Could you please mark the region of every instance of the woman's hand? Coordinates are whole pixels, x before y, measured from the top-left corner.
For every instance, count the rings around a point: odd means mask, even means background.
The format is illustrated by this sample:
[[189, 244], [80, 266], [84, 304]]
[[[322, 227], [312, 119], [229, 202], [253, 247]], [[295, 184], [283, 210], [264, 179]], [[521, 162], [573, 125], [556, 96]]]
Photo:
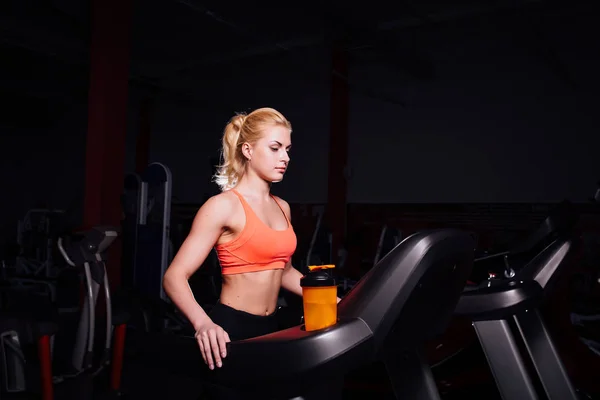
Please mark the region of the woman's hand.
[[226, 358], [226, 343], [230, 342], [230, 339], [227, 333], [220, 326], [209, 320], [209, 321], [199, 326], [196, 331], [195, 336], [200, 348], [201, 353], [205, 363], [206, 363], [212, 371], [215, 365], [220, 368], [222, 365], [222, 358]]

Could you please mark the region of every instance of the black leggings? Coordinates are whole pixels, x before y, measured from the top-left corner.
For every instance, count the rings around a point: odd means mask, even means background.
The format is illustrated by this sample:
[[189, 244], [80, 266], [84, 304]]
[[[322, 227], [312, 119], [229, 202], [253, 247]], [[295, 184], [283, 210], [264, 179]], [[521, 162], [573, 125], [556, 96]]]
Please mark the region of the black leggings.
[[[228, 334], [232, 341], [242, 340], [267, 334], [285, 328], [284, 326], [280, 327], [276, 316], [276, 312], [268, 316], [260, 316], [244, 312], [233, 308], [218, 302], [209, 313], [209, 315], [213, 322], [222, 327]], [[247, 392], [238, 391], [228, 387], [221, 386], [211, 383], [207, 383], [205, 387], [203, 399], [209, 400], [252, 400], [256, 399], [265, 400], [269, 400], [274, 399], [271, 397], [264, 398], [264, 393], [258, 397], [253, 397]], [[333, 379], [323, 386], [315, 386], [312, 393], [306, 393], [303, 398], [309, 400], [337, 400], [341, 399], [343, 383], [343, 376], [338, 379]], [[218, 368], [215, 368], [211, 373], [218, 374]], [[227, 363], [227, 357], [222, 362]], [[279, 396], [276, 400], [280, 400]]]
[[[267, 316], [256, 315], [235, 309], [219, 302], [212, 309], [209, 314], [212, 321], [223, 328], [228, 334], [231, 341], [236, 341], [246, 339], [263, 335], [277, 331], [279, 328], [275, 312]], [[229, 400], [248, 399], [248, 394], [229, 388], [210, 383], [205, 385], [205, 397], [202, 399], [219, 400]], [[210, 372], [218, 375], [218, 369], [215, 365], [215, 370]], [[227, 363], [227, 358], [224, 358], [223, 363]]]
[[267, 316], [256, 315], [235, 309], [218, 301], [209, 314], [212, 321], [223, 328], [228, 334], [232, 341], [236, 341], [259, 336], [274, 332], [279, 329], [276, 315], [277, 311]]

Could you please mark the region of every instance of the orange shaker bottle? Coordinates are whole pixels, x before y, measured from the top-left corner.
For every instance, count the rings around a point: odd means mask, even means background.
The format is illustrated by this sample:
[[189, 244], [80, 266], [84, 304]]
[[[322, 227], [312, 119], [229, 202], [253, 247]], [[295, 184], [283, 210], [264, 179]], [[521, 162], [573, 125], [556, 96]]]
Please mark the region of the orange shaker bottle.
[[337, 286], [334, 277], [330, 274], [328, 270], [333, 269], [335, 265], [319, 265], [317, 266], [309, 266], [309, 273], [302, 278], [300, 283], [302, 288], [305, 329], [308, 331], [323, 329], [333, 325], [337, 322]]

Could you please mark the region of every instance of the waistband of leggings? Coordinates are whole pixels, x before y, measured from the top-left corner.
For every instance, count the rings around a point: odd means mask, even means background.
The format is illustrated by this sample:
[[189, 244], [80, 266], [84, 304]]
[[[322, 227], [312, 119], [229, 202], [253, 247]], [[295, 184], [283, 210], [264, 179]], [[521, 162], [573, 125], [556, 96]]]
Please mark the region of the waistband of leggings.
[[228, 305], [222, 303], [219, 301], [215, 304], [214, 308], [221, 308], [228, 312], [249, 320], [264, 321], [275, 319], [278, 311], [277, 307], [274, 312], [268, 315], [260, 315], [249, 313], [248, 312], [236, 309]]

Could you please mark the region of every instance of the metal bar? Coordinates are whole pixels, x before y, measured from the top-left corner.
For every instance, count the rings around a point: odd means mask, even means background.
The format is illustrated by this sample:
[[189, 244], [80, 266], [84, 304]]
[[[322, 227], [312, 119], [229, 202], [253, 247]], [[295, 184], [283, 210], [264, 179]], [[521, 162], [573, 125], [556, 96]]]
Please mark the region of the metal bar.
[[502, 398], [506, 400], [537, 400], [538, 398], [530, 378], [527, 372], [522, 358], [519, 352], [509, 325], [507, 320], [495, 320], [491, 321], [479, 321], [473, 323], [477, 335], [485, 353], [491, 370]]
[[537, 310], [527, 310], [529, 311], [516, 315], [514, 318], [525, 343], [527, 349], [549, 400], [559, 400], [579, 399], [573, 387], [541, 317]]

